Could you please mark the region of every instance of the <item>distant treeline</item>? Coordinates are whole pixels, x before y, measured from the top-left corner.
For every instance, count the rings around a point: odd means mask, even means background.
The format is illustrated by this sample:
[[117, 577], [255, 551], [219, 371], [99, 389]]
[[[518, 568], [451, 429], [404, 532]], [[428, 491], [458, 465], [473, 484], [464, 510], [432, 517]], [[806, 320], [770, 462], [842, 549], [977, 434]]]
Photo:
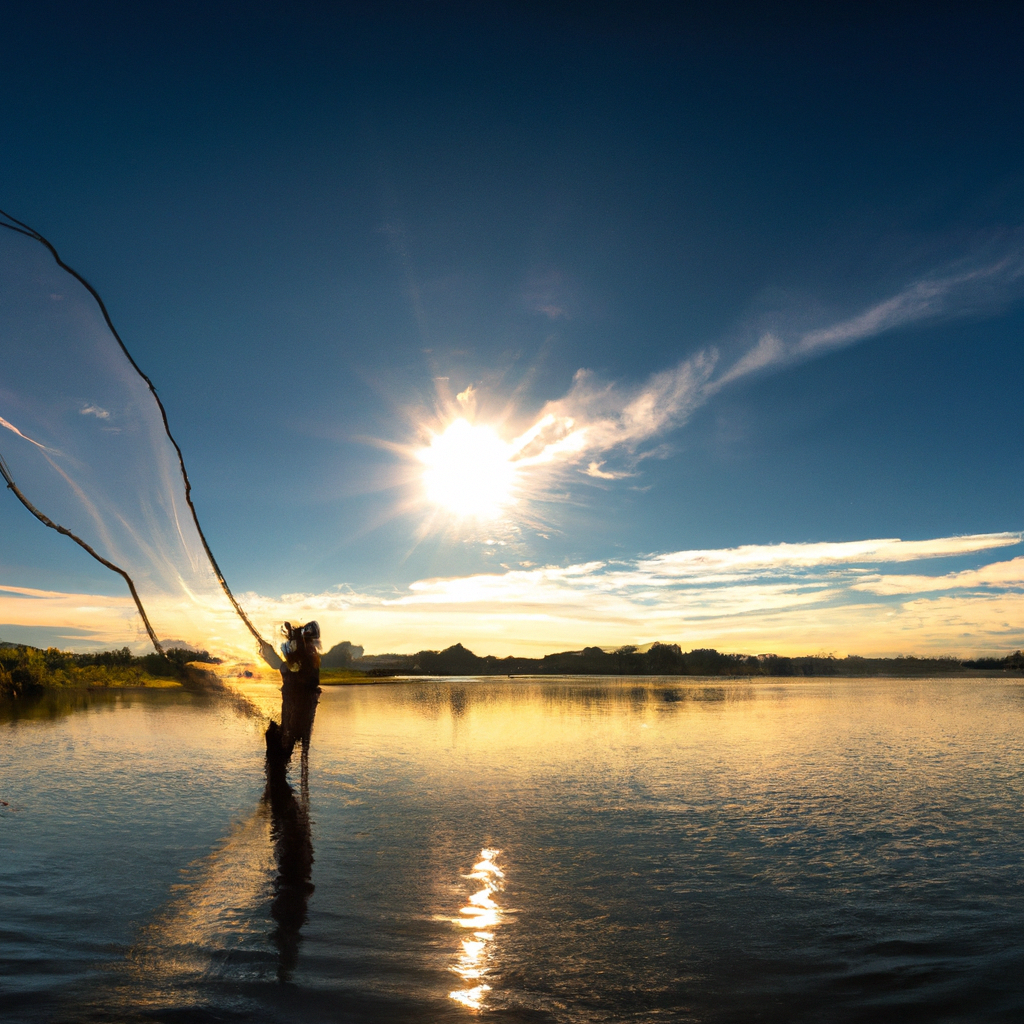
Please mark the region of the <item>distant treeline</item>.
[[0, 643], [0, 697], [17, 697], [40, 691], [48, 687], [82, 687], [93, 686], [116, 687], [145, 685], [147, 679], [172, 680], [184, 678], [184, 666], [189, 662], [199, 661], [209, 663], [216, 661], [206, 652], [175, 648], [167, 651], [165, 656], [154, 653], [141, 656], [134, 656], [128, 648], [94, 653], [72, 653], [53, 648], [43, 650], [26, 645]]
[[459, 643], [442, 651], [424, 651], [410, 655], [362, 655], [362, 649], [347, 642], [335, 646], [323, 656], [323, 668], [355, 669], [371, 676], [418, 675], [549, 675], [571, 674], [600, 675], [788, 676], [899, 676], [966, 675], [980, 670], [1024, 673], [1024, 655], [1019, 651], [1002, 659], [988, 658], [973, 660], [910, 657], [880, 658], [817, 656], [787, 657], [764, 655], [723, 654], [713, 649], [696, 649], [684, 653], [677, 644], [656, 643], [644, 651], [630, 645], [609, 652], [597, 647], [548, 655], [540, 658], [477, 656]]
[[[419, 676], [615, 675], [630, 676], [796, 676], [819, 677], [967, 675], [981, 671], [1024, 675], [1024, 654], [1020, 651], [1006, 657], [973, 659], [900, 657], [884, 658], [755, 655], [724, 654], [710, 648], [683, 652], [677, 644], [655, 643], [645, 651], [628, 645], [609, 652], [595, 646], [536, 658], [479, 656], [458, 644], [441, 651], [422, 651], [416, 654], [364, 655], [362, 648], [347, 642], [335, 646], [322, 657], [323, 669], [346, 669], [372, 677]], [[175, 648], [165, 654], [133, 655], [128, 648], [96, 653], [75, 653], [0, 642], [0, 697], [19, 697], [51, 687], [134, 687], [159, 680], [186, 680], [185, 666], [190, 662], [216, 663], [207, 652]]]

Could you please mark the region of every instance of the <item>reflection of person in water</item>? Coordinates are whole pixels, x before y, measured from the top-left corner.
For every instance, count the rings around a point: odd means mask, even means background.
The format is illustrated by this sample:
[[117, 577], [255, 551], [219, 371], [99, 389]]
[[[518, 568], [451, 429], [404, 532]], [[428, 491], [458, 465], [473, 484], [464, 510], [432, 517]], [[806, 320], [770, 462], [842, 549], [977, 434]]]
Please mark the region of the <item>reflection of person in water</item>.
[[[266, 731], [266, 768], [267, 782], [264, 798], [271, 810], [271, 830], [278, 873], [275, 879], [271, 913], [277, 925], [273, 938], [279, 950], [279, 980], [287, 981], [297, 961], [300, 930], [306, 919], [308, 899], [314, 887], [311, 883], [313, 856], [309, 814], [308, 774], [308, 750], [319, 694], [320, 645], [318, 623], [312, 622], [300, 627], [284, 624], [286, 642], [281, 646], [285, 661], [281, 668], [283, 682], [281, 724], [271, 722]], [[298, 799], [287, 779], [287, 767], [296, 742], [301, 744], [300, 794]]]

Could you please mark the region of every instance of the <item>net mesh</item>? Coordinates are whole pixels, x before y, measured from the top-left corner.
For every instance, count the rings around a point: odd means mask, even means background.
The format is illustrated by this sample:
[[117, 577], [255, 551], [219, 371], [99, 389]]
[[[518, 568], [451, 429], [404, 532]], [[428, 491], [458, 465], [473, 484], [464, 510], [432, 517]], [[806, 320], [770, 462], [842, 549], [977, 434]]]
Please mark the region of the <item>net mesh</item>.
[[125, 580], [138, 607], [143, 626], [158, 649], [169, 640], [180, 641], [237, 659], [251, 659], [256, 653], [275, 663], [274, 653], [233, 597], [205, 542], [191, 503], [187, 474], [155, 391], [122, 344], [97, 293], [63, 262], [45, 238], [6, 215], [0, 215], [0, 466], [10, 488], [40, 520], [70, 537]]

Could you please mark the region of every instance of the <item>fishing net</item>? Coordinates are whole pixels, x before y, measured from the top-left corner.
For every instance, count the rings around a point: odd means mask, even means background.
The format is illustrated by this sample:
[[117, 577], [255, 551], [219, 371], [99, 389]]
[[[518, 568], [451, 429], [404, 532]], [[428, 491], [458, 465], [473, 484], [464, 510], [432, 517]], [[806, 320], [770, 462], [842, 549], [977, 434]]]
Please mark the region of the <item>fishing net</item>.
[[183, 460], [152, 384], [134, 362], [118, 336], [97, 293], [67, 265], [42, 235], [0, 212], [0, 471], [17, 497], [42, 522], [71, 538], [107, 567], [122, 576], [137, 605], [144, 627], [158, 651], [167, 640], [180, 641], [234, 658], [250, 659], [259, 652], [273, 663], [276, 656], [232, 596], [198, 526]]

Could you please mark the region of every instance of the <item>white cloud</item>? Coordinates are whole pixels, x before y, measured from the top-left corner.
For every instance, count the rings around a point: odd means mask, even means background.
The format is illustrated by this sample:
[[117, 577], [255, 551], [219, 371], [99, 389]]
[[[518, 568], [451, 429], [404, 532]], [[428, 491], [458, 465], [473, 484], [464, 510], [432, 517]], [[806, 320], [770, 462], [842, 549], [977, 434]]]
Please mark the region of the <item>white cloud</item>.
[[1002, 298], [1008, 286], [1021, 277], [1024, 267], [1019, 253], [982, 267], [943, 276], [933, 276], [917, 281], [896, 295], [851, 318], [826, 328], [811, 331], [804, 334], [794, 346], [795, 354], [804, 355], [820, 350], [840, 347], [906, 324], [936, 317], [951, 311], [966, 311], [992, 300]]
[[982, 311], [1017, 295], [1024, 272], [1024, 257], [1017, 247], [1008, 254], [980, 265], [927, 275], [893, 295], [846, 319], [787, 337], [781, 329], [763, 333], [755, 345], [715, 378], [720, 353], [711, 346], [671, 368], [652, 375], [645, 383], [632, 389], [599, 380], [590, 370], [579, 369], [566, 396], [546, 404], [534, 425], [517, 440], [519, 468], [550, 467], [587, 461], [602, 472], [585, 471], [589, 475], [612, 480], [599, 457], [619, 450], [633, 461], [644, 456], [644, 445], [683, 425], [696, 410], [726, 386], [751, 374], [809, 359], [903, 326], [951, 315]]
[[[599, 381], [590, 370], [577, 370], [571, 390], [562, 398], [547, 404], [534, 424], [514, 441], [515, 461], [519, 468], [554, 466], [567, 463], [575, 464], [591, 456], [619, 449], [635, 453], [640, 445], [683, 424], [689, 416], [705, 399], [706, 387], [717, 361], [717, 353], [710, 350], [697, 354], [674, 368], [655, 374], [641, 387], [630, 389]], [[599, 470], [600, 460], [590, 459]]]
[[[876, 654], [1004, 651], [1024, 646], [1024, 626], [1019, 613], [1024, 597], [1024, 556], [1005, 561], [984, 561], [984, 553], [1021, 545], [1021, 533], [1005, 533], [913, 541], [889, 539], [839, 543], [761, 545], [711, 551], [684, 551], [630, 560], [538, 567], [414, 582], [404, 592], [387, 596], [332, 592], [316, 595], [286, 595], [278, 601], [247, 595], [262, 617], [291, 614], [318, 617], [328, 637], [353, 639], [373, 651], [435, 649], [460, 641], [480, 653], [543, 653], [583, 646], [666, 641], [752, 653], [808, 654], [824, 648], [845, 653]], [[890, 570], [893, 566], [942, 558], [970, 558], [983, 564], [955, 573], [901, 575]]]
[[934, 577], [911, 575], [874, 575], [866, 576], [853, 585], [853, 589], [880, 595], [897, 595], [950, 590], [1024, 588], [1024, 558], [1019, 557], [1006, 562], [993, 563], [979, 568]]
[[762, 545], [748, 545], [727, 549], [684, 551], [655, 556], [638, 563], [646, 572], [664, 576], [726, 579], [742, 573], [800, 569], [842, 565], [892, 563], [966, 555], [1021, 543], [1022, 533], [1007, 533], [972, 535], [917, 541], [886, 539], [847, 542]]
[[628, 472], [616, 471], [605, 471], [603, 468], [605, 462], [591, 461], [585, 471], [585, 474], [596, 479], [611, 480], [616, 480], [625, 478], [636, 475]]
[[15, 426], [7, 420], [0, 416], [0, 426], [12, 432], [17, 436], [37, 447], [45, 451], [54, 451], [42, 444], [27, 436]]
[[724, 374], [715, 381], [715, 390], [737, 379], [786, 360], [788, 351], [787, 347], [777, 335], [767, 332], [759, 339], [758, 343], [743, 356]]
[[[336, 589], [320, 594], [240, 595], [240, 601], [264, 635], [273, 636], [280, 621], [319, 619], [327, 645], [349, 639], [374, 652], [438, 649], [459, 641], [479, 653], [533, 655], [585, 646], [662, 641], [748, 653], [801, 654], [824, 650], [865, 655], [1004, 652], [1024, 647], [1024, 555], [997, 561], [991, 553], [1024, 543], [1019, 532], [908, 541], [888, 539], [838, 543], [754, 545], [730, 549], [675, 552], [635, 559], [520, 568], [503, 572], [416, 581], [403, 591], [373, 594]], [[146, 643], [130, 598], [61, 593], [0, 586], [0, 622], [91, 630], [105, 644]], [[894, 567], [944, 558], [972, 559], [973, 566], [953, 572], [899, 573]], [[227, 638], [231, 630], [214, 616], [207, 616], [211, 630]], [[171, 619], [174, 609], [160, 609], [164, 619]]]
[[914, 282], [896, 294], [853, 316], [827, 326], [806, 331], [786, 342], [776, 333], [767, 333], [727, 371], [712, 384], [711, 390], [716, 390], [728, 383], [760, 370], [802, 360], [858, 342], [896, 328], [945, 316], [981, 311], [1016, 295], [1024, 272], [1024, 256], [1016, 249], [1008, 254], [979, 266], [929, 275]]

